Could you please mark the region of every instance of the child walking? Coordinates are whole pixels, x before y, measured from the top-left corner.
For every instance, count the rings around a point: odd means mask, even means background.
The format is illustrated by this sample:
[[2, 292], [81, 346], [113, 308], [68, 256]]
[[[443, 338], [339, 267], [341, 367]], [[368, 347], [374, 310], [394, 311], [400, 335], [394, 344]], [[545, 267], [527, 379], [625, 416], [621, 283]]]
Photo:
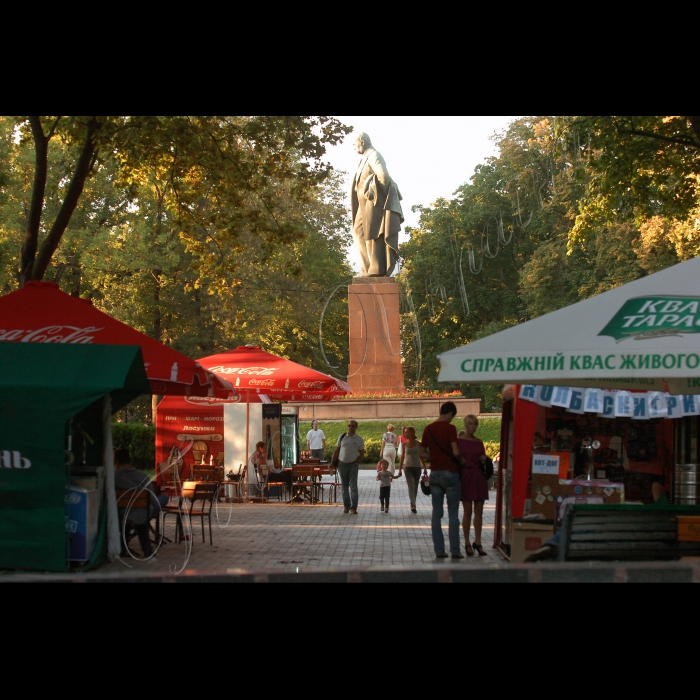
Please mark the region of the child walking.
[[381, 459], [377, 466], [378, 472], [376, 480], [380, 482], [380, 497], [381, 511], [385, 513], [389, 513], [389, 506], [391, 486], [393, 478], [391, 471], [389, 471], [389, 462], [385, 459]]

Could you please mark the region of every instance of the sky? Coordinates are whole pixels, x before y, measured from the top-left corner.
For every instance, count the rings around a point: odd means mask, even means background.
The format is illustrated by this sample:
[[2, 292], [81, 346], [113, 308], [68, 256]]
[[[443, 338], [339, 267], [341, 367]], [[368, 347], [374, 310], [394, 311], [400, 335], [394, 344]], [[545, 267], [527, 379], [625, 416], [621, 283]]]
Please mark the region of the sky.
[[[513, 116], [335, 116], [343, 123], [354, 128], [354, 132], [346, 137], [342, 144], [328, 148], [326, 158], [336, 169], [347, 171], [346, 184], [349, 205], [349, 187], [359, 159], [353, 148], [355, 132], [365, 131], [370, 137], [372, 144], [385, 160], [389, 174], [396, 183], [403, 197], [402, 205], [405, 221], [403, 226], [417, 226], [419, 216], [410, 210], [417, 204], [428, 206], [440, 197], [449, 199], [459, 186], [469, 181], [476, 167], [491, 156], [497, 155], [497, 149], [490, 137], [506, 130], [508, 124], [519, 117]], [[354, 269], [360, 270], [354, 249], [349, 256]], [[407, 239], [402, 229], [399, 242]]]

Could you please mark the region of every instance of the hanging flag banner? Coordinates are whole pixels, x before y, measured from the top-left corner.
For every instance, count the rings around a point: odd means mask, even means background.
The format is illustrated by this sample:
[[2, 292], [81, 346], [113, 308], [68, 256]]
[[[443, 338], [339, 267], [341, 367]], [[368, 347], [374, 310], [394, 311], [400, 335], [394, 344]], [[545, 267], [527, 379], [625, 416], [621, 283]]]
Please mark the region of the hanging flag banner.
[[668, 411], [666, 395], [661, 392], [649, 392], [646, 394], [647, 406], [647, 411], [650, 418], [664, 417], [668, 416]]
[[561, 407], [574, 414], [595, 413], [600, 417], [611, 418], [624, 417], [636, 420], [648, 420], [658, 418], [674, 419], [689, 416], [700, 416], [700, 395], [671, 395], [660, 391], [638, 392], [620, 391], [572, 387], [521, 385], [520, 398], [545, 407]]

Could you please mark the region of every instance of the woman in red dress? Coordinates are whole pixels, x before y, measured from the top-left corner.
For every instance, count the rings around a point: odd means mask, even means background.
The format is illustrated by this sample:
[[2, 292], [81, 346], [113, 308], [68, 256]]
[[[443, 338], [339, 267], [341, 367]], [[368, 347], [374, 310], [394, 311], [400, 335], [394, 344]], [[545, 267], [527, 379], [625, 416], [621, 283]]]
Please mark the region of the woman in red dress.
[[[478, 427], [478, 420], [476, 416], [469, 414], [464, 420], [466, 436], [457, 439], [460, 452], [465, 459], [465, 465], [461, 471], [461, 485], [462, 493], [461, 498], [464, 511], [464, 515], [462, 524], [465, 538], [467, 556], [473, 556], [475, 549], [481, 557], [486, 555], [481, 543], [481, 537], [484, 501], [488, 499], [488, 483], [479, 466], [487, 460], [483, 442], [474, 435]], [[474, 526], [475, 536], [473, 547], [470, 543], [470, 533], [472, 510], [474, 514]]]

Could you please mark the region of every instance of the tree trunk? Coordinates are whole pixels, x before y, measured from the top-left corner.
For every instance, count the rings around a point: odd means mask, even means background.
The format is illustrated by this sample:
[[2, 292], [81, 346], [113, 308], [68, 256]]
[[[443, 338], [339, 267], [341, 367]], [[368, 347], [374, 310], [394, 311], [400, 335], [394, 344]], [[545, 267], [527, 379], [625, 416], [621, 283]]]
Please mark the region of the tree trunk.
[[35, 147], [35, 169], [31, 200], [25, 232], [25, 238], [21, 252], [19, 283], [20, 288], [31, 278], [32, 270], [35, 260], [38, 243], [38, 236], [44, 200], [48, 166], [48, 149], [49, 137], [44, 134], [39, 116], [29, 116]]
[[97, 150], [95, 137], [99, 127], [99, 123], [96, 117], [92, 117], [88, 123], [86, 137], [72, 178], [66, 195], [60, 210], [46, 239], [42, 245], [38, 255], [32, 267], [30, 280], [42, 280], [53, 255], [69, 223], [83, 190], [85, 181], [93, 165]]

